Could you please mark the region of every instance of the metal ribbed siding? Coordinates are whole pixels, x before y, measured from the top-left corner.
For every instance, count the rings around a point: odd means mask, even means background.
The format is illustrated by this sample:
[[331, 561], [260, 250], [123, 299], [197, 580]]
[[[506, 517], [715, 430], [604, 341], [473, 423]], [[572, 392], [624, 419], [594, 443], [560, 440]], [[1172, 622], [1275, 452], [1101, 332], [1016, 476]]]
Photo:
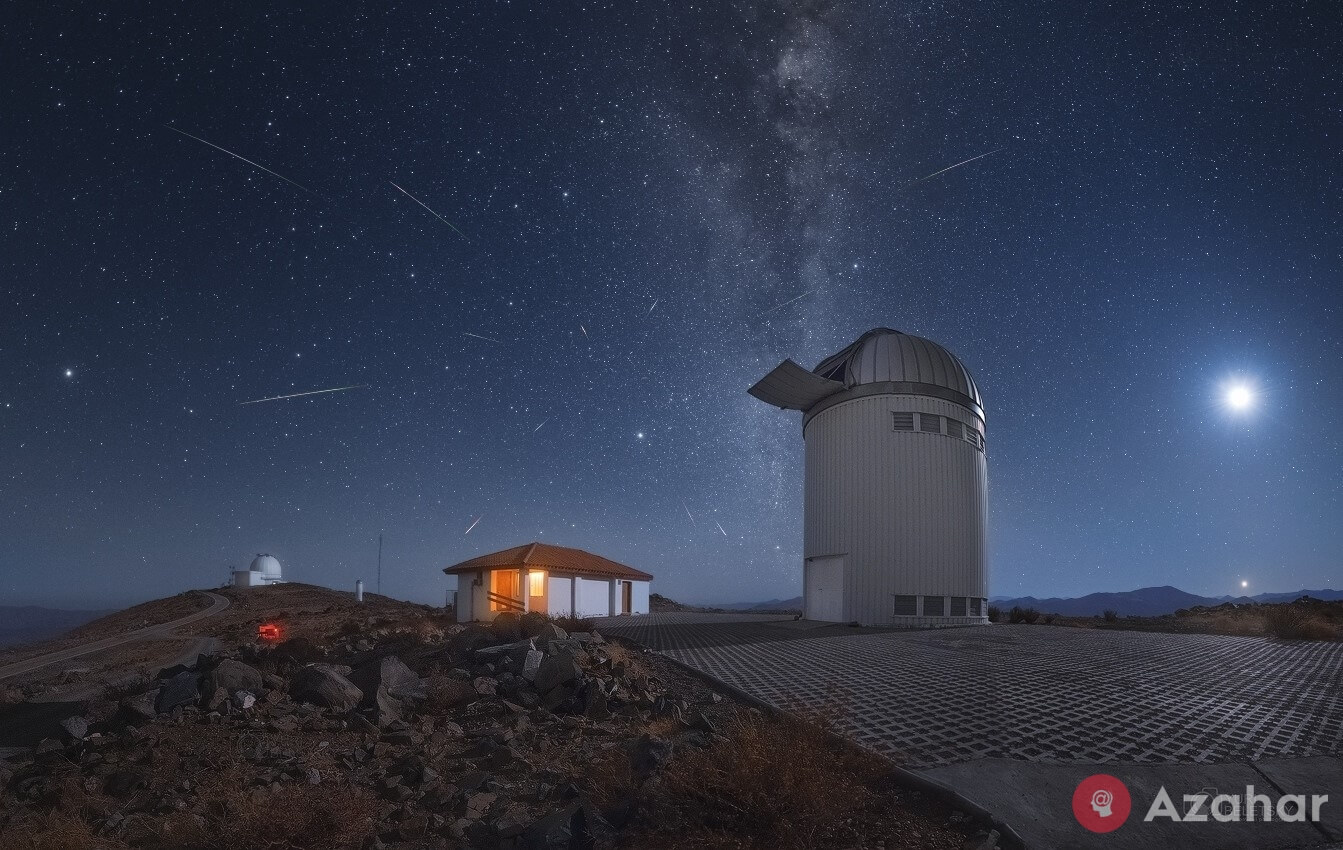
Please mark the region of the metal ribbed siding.
[[986, 561], [987, 481], [985, 454], [971, 443], [942, 434], [893, 431], [891, 411], [912, 411], [956, 418], [983, 431], [983, 421], [963, 405], [924, 396], [871, 395], [835, 404], [812, 417], [805, 427], [804, 557], [845, 554], [844, 620], [870, 624], [900, 623], [914, 625], [984, 622], [987, 617], [895, 618], [892, 613], [894, 594], [987, 597]]

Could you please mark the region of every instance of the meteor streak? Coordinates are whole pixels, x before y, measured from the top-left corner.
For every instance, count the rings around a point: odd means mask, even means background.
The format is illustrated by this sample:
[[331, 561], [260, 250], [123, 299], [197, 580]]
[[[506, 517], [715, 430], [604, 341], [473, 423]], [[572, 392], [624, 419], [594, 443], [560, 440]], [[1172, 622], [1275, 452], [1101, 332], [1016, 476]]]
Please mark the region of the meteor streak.
[[533, 429], [533, 433], [535, 433], [541, 429], [549, 420], [549, 416], [548, 418], [544, 420], [537, 426]]
[[240, 406], [276, 400], [279, 400], [312, 395], [344, 391], [361, 388], [370, 388], [368, 384], [356, 385], [296, 393], [241, 402], [239, 404]]
[[931, 179], [954, 169], [996, 153], [1005, 148], [1000, 148], [978, 155], [935, 172], [931, 174], [907, 184], [903, 189]]
[[767, 315], [783, 307], [800, 300], [820, 290], [818, 289], [813, 289], [798, 296], [775, 306], [765, 311], [762, 315]]
[[697, 524], [693, 516], [686, 505], [684, 500], [682, 498], [681, 503], [691, 521], [693, 526], [697, 527]]
[[719, 531], [726, 537], [728, 536], [726, 532], [721, 525], [721, 524], [715, 521], [715, 525], [717, 526]]
[[464, 335], [498, 344], [503, 344], [499, 340], [487, 337], [473, 333], [469, 332], [463, 332]]
[[648, 312], [646, 315], [651, 315], [656, 306], [660, 299], [655, 299]]
[[469, 534], [474, 527], [483, 519], [483, 513], [473, 521], [464, 533], [464, 535]]
[[467, 239], [466, 235], [445, 218], [436, 212], [396, 183], [389, 181], [389, 184], [404, 194], [445, 224], [464, 239]]
[[316, 194], [308, 188], [255, 162], [204, 139], [193, 135], [170, 125], [163, 125], [169, 129], [182, 135], [207, 145], [244, 162], [262, 171], [278, 178], [310, 194]]
[[580, 329], [586, 339], [590, 339], [585, 327], [580, 323]]

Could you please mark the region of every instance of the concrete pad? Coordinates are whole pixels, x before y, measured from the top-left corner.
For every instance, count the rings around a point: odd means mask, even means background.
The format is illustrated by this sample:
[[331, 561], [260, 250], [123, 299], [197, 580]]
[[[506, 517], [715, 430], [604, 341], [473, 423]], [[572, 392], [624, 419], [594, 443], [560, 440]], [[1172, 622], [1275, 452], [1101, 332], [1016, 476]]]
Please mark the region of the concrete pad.
[[[920, 772], [952, 788], [1010, 824], [1031, 848], [1056, 848], [1112, 850], [1119, 848], [1152, 848], [1156, 850], [1191, 850], [1215, 847], [1224, 850], [1278, 850], [1282, 848], [1317, 847], [1329, 841], [1325, 832], [1308, 823], [1262, 822], [1219, 823], [1210, 817], [1206, 822], [1175, 822], [1162, 818], [1145, 823], [1144, 818], [1162, 786], [1182, 816], [1186, 811], [1182, 795], [1202, 792], [1245, 795], [1247, 785], [1277, 801], [1280, 793], [1255, 767], [1245, 764], [1057, 764], [990, 758]], [[1102, 772], [1120, 779], [1129, 789], [1133, 808], [1124, 825], [1107, 834], [1091, 833], [1080, 825], [1072, 812], [1072, 794], [1083, 778]], [[1316, 782], [1312, 769], [1326, 770], [1327, 766], [1300, 765], [1293, 776], [1307, 783]]]
[[1329, 794], [1329, 801], [1321, 806], [1321, 825], [1334, 841], [1343, 841], [1343, 759], [1332, 756], [1319, 756], [1290, 759], [1272, 759], [1256, 762], [1255, 766], [1285, 794], [1301, 794], [1306, 795]]

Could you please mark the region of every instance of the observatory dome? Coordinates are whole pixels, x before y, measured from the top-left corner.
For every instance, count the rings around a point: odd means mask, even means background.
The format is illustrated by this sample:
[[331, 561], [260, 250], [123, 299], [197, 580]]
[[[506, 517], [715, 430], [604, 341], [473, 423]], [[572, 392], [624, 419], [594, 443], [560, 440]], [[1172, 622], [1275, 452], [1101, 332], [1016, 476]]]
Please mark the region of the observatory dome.
[[279, 579], [281, 576], [281, 567], [278, 559], [268, 554], [258, 554], [252, 562], [250, 566], [250, 571], [261, 573], [268, 578]]
[[956, 356], [936, 342], [888, 328], [877, 328], [867, 332], [841, 351], [824, 359], [812, 372], [821, 377], [840, 382], [847, 388], [863, 384], [890, 382], [920, 384], [943, 388], [964, 396], [973, 403], [972, 407], [982, 411], [982, 400], [978, 389], [968, 370]]

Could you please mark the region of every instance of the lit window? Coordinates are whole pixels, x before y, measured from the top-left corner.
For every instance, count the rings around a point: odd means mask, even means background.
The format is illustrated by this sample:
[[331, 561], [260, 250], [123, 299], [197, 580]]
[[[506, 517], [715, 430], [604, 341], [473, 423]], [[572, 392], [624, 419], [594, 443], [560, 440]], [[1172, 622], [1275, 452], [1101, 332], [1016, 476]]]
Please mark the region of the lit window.
[[531, 572], [529, 575], [529, 589], [530, 595], [534, 597], [545, 595], [545, 574], [538, 572]]

